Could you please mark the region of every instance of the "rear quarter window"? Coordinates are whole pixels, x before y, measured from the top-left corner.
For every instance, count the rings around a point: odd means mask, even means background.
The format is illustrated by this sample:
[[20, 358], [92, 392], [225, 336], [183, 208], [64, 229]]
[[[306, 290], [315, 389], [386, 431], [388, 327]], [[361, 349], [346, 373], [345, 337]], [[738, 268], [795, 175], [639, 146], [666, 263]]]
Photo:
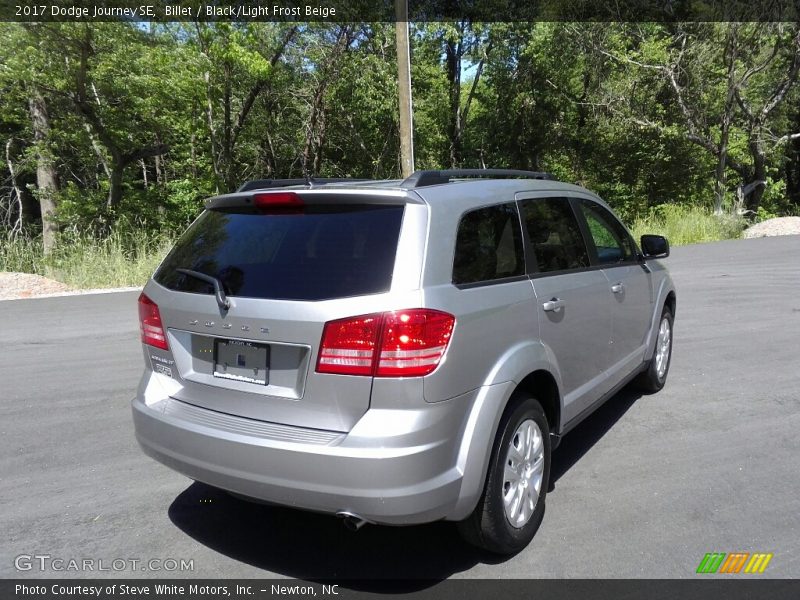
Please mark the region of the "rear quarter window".
[[320, 300], [386, 292], [390, 289], [403, 211], [402, 205], [337, 205], [308, 205], [300, 213], [266, 214], [250, 209], [207, 210], [184, 234], [153, 277], [159, 283], [172, 290], [206, 294], [214, 293], [211, 285], [175, 271], [180, 268], [195, 270], [219, 278], [228, 295], [269, 299]]
[[455, 285], [462, 285], [487, 282], [523, 275], [525, 271], [524, 253], [518, 212], [514, 203], [507, 203], [474, 210], [463, 215], [459, 224], [455, 248], [452, 280]]

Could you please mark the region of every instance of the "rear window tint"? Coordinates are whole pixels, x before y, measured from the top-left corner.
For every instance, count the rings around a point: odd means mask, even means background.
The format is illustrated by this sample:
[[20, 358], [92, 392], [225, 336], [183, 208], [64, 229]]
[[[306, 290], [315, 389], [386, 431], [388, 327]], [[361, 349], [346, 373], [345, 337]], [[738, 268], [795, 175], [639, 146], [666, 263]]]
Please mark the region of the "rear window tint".
[[264, 214], [245, 209], [206, 211], [183, 235], [154, 276], [157, 282], [172, 290], [209, 294], [213, 293], [213, 286], [178, 272], [178, 268], [195, 270], [220, 279], [227, 294], [234, 296], [295, 300], [320, 300], [386, 292], [390, 287], [404, 206], [352, 205], [310, 205], [298, 214]]
[[452, 282], [457, 285], [492, 281], [525, 274], [525, 267], [520, 223], [516, 206], [511, 203], [479, 209], [466, 213], [459, 224], [455, 250]]

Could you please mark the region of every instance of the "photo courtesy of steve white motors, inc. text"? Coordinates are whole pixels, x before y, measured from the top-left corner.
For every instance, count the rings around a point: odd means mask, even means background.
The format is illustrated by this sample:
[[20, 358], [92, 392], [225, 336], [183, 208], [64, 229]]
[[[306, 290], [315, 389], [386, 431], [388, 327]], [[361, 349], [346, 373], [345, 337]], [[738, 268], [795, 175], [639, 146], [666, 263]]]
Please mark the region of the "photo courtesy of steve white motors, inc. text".
[[316, 5], [292, 6], [241, 3], [230, 6], [224, 6], [212, 4], [202, 4], [190, 6], [174, 5], [138, 5], [124, 6], [45, 4], [14, 4], [14, 15], [18, 18], [29, 18], [34, 17], [85, 20], [110, 18], [147, 19], [226, 19], [237, 20], [303, 18], [312, 19], [336, 17], [336, 7]]
[[87, 585], [62, 583], [44, 585], [38, 584], [15, 584], [15, 597], [46, 596], [83, 596], [100, 598], [119, 597], [166, 596], [209, 596], [214, 598], [251, 596], [256, 594], [314, 596], [339, 595], [339, 586], [335, 584], [291, 584], [247, 585], [233, 584], [213, 585], [192, 583], [180, 584], [162, 583]]

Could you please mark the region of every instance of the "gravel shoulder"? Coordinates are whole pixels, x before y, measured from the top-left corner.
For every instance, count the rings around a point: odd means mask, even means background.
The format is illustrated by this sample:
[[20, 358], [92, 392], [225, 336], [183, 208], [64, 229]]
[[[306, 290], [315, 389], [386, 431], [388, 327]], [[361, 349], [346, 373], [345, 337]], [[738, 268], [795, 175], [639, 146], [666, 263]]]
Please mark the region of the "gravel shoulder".
[[57, 281], [46, 278], [42, 276], [33, 274], [16, 272], [0, 272], [0, 300], [22, 298], [53, 294], [74, 291], [70, 286]]
[[796, 235], [800, 234], [800, 217], [793, 216], [791, 217], [782, 217], [765, 220], [750, 227], [744, 232], [743, 237], [748, 238], [769, 237], [787, 235]]
[[34, 274], [14, 272], [0, 272], [0, 301], [33, 298], [44, 298], [77, 295], [112, 293], [139, 290], [140, 287], [107, 288], [95, 289], [76, 289], [63, 283]]

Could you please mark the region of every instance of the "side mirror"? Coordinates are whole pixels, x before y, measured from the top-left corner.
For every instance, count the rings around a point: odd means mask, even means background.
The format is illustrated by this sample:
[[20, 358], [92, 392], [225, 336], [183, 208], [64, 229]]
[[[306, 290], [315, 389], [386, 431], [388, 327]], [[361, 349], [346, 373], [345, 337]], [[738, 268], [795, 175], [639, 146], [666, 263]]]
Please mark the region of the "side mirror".
[[670, 252], [669, 242], [664, 236], [656, 235], [650, 235], [646, 234], [641, 236], [641, 248], [645, 258], [665, 258], [669, 256]]

